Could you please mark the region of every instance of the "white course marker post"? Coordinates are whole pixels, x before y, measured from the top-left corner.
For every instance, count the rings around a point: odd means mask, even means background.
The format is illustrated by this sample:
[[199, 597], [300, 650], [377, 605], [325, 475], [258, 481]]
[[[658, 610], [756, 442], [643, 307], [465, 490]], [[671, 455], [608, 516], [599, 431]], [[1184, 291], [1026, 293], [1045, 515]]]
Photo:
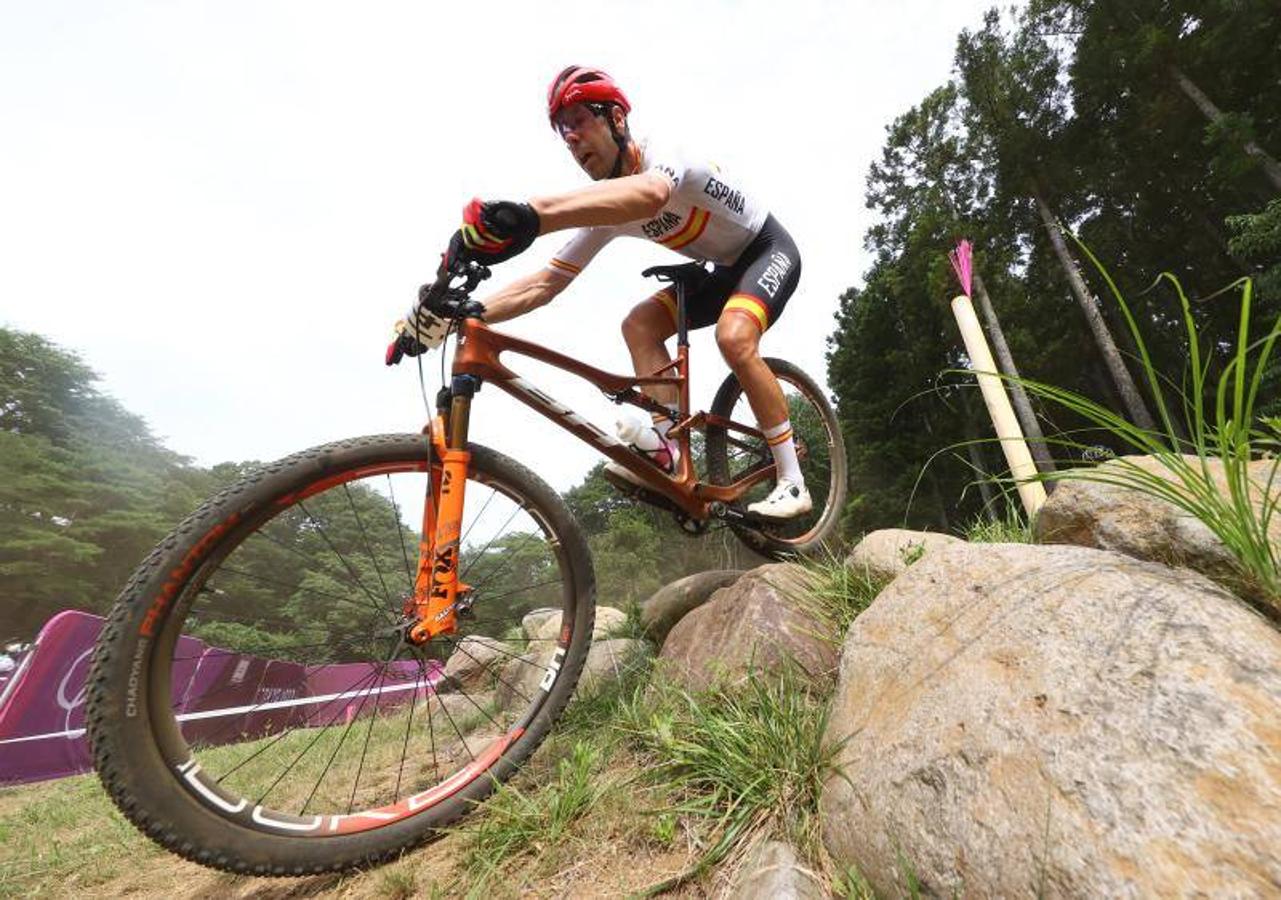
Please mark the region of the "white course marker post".
[[969, 297], [960, 294], [951, 301], [952, 310], [959, 326], [968, 355], [1011, 473], [1015, 480], [1019, 494], [1029, 518], [1034, 517], [1044, 503], [1047, 496], [1043, 484], [1034, 479], [1038, 472], [1001, 380], [996, 374], [997, 369]]

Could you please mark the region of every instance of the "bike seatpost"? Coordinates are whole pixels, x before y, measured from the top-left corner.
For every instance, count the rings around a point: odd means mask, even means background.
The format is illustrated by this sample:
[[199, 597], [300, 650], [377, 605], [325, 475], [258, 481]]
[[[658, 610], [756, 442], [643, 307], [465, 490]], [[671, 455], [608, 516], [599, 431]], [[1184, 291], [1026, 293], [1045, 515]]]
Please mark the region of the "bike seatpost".
[[685, 285], [682, 279], [678, 278], [672, 283], [676, 294], [678, 336], [678, 347], [688, 347], [687, 327], [685, 306], [686, 300]]

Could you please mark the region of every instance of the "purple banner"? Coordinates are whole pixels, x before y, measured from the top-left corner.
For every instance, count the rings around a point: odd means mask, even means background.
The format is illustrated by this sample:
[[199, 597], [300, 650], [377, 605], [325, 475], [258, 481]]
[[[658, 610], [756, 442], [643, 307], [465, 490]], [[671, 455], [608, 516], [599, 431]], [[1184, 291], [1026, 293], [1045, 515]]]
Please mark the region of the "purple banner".
[[[415, 695], [421, 703], [430, 684], [440, 677], [439, 663], [434, 666], [428, 679], [421, 679], [416, 662], [399, 660], [380, 673], [369, 663], [314, 666], [238, 654], [183, 635], [175, 654], [171, 695], [185, 739], [193, 746], [223, 744], [260, 737], [288, 728], [338, 724], [407, 702]], [[49, 619], [0, 692], [0, 784], [32, 782], [81, 773], [91, 768], [84, 732], [85, 679], [103, 618], [76, 611], [66, 611]]]

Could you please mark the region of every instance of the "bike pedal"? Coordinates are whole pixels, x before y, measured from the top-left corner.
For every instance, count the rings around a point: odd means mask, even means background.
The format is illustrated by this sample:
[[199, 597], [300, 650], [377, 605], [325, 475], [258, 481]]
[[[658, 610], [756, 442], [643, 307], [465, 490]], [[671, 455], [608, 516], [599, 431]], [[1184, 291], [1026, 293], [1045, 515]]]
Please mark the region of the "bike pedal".
[[772, 522], [769, 518], [753, 514], [738, 506], [730, 505], [723, 505], [719, 508], [713, 507], [713, 512], [716, 517], [722, 520], [739, 524], [752, 525], [763, 525]]

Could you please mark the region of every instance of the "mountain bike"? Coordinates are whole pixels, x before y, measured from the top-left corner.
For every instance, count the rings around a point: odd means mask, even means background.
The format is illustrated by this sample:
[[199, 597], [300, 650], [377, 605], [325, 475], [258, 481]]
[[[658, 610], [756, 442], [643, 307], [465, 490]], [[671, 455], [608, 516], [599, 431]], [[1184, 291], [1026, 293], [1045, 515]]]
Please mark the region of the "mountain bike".
[[[589, 653], [595, 617], [595, 582], [588, 545], [563, 499], [529, 468], [467, 438], [473, 402], [483, 384], [503, 390], [635, 474], [645, 487], [625, 486], [638, 499], [667, 509], [690, 535], [721, 522], [759, 552], [779, 558], [816, 549], [833, 531], [845, 496], [845, 453], [834, 412], [818, 385], [790, 362], [767, 360], [783, 385], [814, 510], [798, 520], [775, 522], [750, 517], [744, 506], [773, 482], [774, 461], [732, 375], [720, 386], [709, 412], [689, 412], [689, 341], [682, 325], [673, 363], [645, 377], [613, 375], [545, 347], [490, 329], [471, 294], [489, 270], [470, 262], [442, 272], [420, 294], [427, 308], [450, 323], [456, 343], [450, 382], [437, 395], [435, 414], [423, 433], [364, 437], [318, 446], [250, 472], [205, 503], [160, 543], [135, 571], [108, 616], [89, 677], [87, 727], [96, 768], [112, 799], [134, 824], [165, 847], [196, 862], [238, 873], [295, 875], [368, 866], [419, 843], [472, 809], [530, 756], [569, 701]], [[682, 459], [672, 475], [507, 368], [506, 354], [536, 359], [593, 383], [613, 402], [671, 416]], [[649, 269], [674, 291], [682, 324], [690, 266]], [[650, 385], [675, 385], [679, 404], [670, 410], [643, 392]], [[700, 435], [706, 478], [695, 475], [694, 434]]]

